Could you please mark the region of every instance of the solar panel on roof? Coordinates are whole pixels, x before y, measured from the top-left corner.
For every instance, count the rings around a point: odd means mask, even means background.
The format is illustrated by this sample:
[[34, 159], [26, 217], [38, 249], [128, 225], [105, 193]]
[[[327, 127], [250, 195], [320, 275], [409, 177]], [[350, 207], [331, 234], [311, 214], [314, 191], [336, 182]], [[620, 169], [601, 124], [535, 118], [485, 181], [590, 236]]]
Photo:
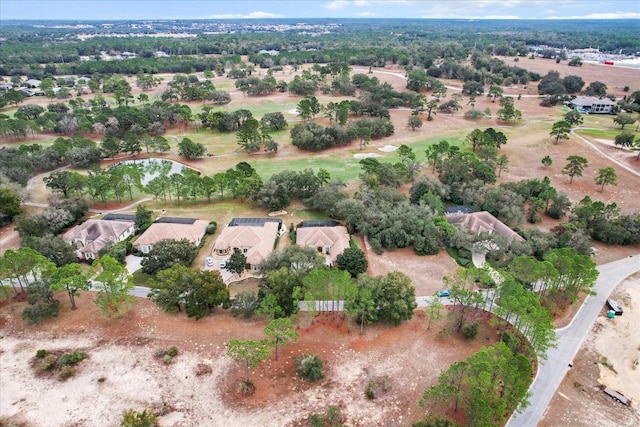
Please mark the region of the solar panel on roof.
[[233, 218], [229, 224], [229, 226], [238, 226], [242, 225], [247, 226], [262, 226], [268, 222], [275, 222], [281, 225], [283, 220], [276, 218]]
[[333, 220], [308, 220], [306, 221], [302, 221], [301, 226], [302, 227], [334, 227], [339, 225], [341, 224], [337, 221]]
[[112, 213], [105, 215], [102, 219], [102, 220], [115, 221], [135, 221], [135, 215], [131, 214], [125, 214]]
[[155, 222], [158, 223], [165, 223], [180, 224], [184, 224], [189, 225], [194, 223], [198, 219], [192, 218], [191, 218], [169, 217], [162, 217], [157, 219]]

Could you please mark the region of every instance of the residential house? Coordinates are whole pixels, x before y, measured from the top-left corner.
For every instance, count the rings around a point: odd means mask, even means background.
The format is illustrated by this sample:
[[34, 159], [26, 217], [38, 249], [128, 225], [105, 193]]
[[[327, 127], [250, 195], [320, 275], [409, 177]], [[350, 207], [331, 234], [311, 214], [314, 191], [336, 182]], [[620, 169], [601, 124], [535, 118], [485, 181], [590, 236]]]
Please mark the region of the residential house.
[[342, 254], [345, 249], [349, 247], [350, 237], [346, 227], [338, 225], [328, 226], [306, 226], [304, 224], [296, 229], [296, 244], [302, 247], [314, 247], [319, 253], [325, 257], [327, 265], [333, 265], [336, 261], [338, 255]]
[[225, 229], [224, 228], [214, 243], [213, 250], [213, 256], [223, 257], [230, 256], [236, 248], [241, 251], [245, 256], [247, 260], [247, 269], [255, 273], [260, 262], [266, 258], [273, 250], [282, 226], [282, 220], [273, 218], [234, 218]]
[[201, 243], [205, 235], [209, 221], [190, 218], [178, 218], [166, 217], [157, 219], [135, 242], [134, 247], [144, 254], [148, 254], [156, 243], [162, 240], [168, 239], [177, 240], [186, 239], [198, 247]]
[[451, 224], [457, 227], [464, 227], [477, 234], [484, 232], [501, 234], [512, 240], [524, 241], [524, 239], [514, 231], [491, 214], [491, 213], [484, 211], [480, 212], [451, 214], [446, 214], [447, 221]]
[[616, 104], [608, 98], [599, 98], [592, 96], [579, 96], [570, 102], [570, 107], [581, 113], [592, 114], [610, 114], [614, 113]]
[[30, 89], [34, 89], [39, 87], [41, 83], [41, 81], [36, 79], [28, 79], [22, 84], [26, 87]]
[[3, 83], [1, 84], [0, 85], [0, 90], [4, 90], [7, 91], [11, 89], [13, 89], [14, 85], [11, 83]]
[[99, 258], [100, 251], [115, 243], [125, 240], [134, 233], [134, 225], [133, 221], [107, 221], [103, 220], [89, 219], [83, 223], [72, 228], [62, 235], [63, 240], [75, 246], [78, 258], [82, 259], [91, 260]]

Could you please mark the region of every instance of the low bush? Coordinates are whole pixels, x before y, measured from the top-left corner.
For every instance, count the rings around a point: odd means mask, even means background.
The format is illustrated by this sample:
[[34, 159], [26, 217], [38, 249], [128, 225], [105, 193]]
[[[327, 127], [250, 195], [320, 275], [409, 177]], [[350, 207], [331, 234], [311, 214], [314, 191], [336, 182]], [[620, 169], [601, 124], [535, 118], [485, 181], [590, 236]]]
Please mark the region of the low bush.
[[211, 221], [208, 225], [206, 229], [206, 234], [212, 235], [213, 233], [214, 235], [217, 229], [217, 222], [213, 221]]
[[59, 362], [61, 367], [70, 366], [74, 365], [85, 359], [87, 357], [85, 352], [80, 351], [75, 351], [71, 353], [66, 353], [60, 358]]
[[38, 350], [37, 349], [36, 356], [37, 358], [42, 359], [47, 356], [48, 352], [46, 350], [42, 349]]
[[376, 381], [372, 378], [371, 378], [368, 383], [365, 392], [366, 397], [370, 400], [371, 400], [375, 399]]
[[296, 371], [299, 376], [310, 382], [318, 381], [323, 378], [323, 361], [318, 356], [310, 354], [306, 354], [302, 356], [298, 356], [294, 358], [294, 362], [296, 367]]
[[153, 427], [157, 425], [157, 418], [153, 412], [145, 409], [141, 412], [134, 411], [132, 408], [123, 412], [120, 427]]
[[57, 357], [54, 355], [48, 354], [43, 358], [41, 363], [37, 366], [40, 371], [51, 371], [55, 369], [57, 365]]
[[468, 323], [463, 326], [462, 332], [463, 336], [466, 340], [470, 340], [475, 338], [477, 336], [479, 328], [479, 324], [476, 322], [472, 322], [474, 323]]
[[252, 394], [255, 390], [255, 386], [251, 380], [244, 380], [246, 381], [241, 381], [239, 384], [240, 392], [243, 394]]
[[64, 379], [66, 379], [74, 375], [75, 372], [72, 366], [66, 365], [64, 366], [62, 366], [60, 372], [60, 377]]
[[173, 346], [167, 350], [167, 355], [171, 356], [172, 357], [176, 357], [174, 356], [178, 355], [178, 351], [177, 347]]

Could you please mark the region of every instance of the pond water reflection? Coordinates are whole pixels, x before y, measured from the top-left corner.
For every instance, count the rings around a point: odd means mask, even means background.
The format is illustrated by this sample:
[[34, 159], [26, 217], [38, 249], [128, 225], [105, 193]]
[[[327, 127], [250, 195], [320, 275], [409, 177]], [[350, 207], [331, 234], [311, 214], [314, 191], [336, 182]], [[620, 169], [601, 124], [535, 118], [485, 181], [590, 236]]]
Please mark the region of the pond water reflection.
[[159, 176], [164, 175], [169, 176], [175, 173], [182, 174], [185, 169], [189, 169], [188, 166], [172, 160], [155, 158], [147, 158], [145, 159], [129, 160], [116, 163], [111, 167], [128, 166], [136, 166], [141, 173], [141, 184], [146, 185], [153, 179]]

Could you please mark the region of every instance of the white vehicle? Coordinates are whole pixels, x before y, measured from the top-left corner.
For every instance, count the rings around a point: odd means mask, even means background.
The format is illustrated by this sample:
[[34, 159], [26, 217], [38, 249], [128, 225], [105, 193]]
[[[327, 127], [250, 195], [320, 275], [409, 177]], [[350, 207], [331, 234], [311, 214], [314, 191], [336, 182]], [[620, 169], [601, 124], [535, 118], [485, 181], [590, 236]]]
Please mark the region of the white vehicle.
[[214, 258], [212, 257], [208, 257], [204, 259], [207, 266], [213, 266], [214, 264]]
[[225, 268], [227, 263], [227, 259], [223, 259], [220, 263], [220, 268]]

